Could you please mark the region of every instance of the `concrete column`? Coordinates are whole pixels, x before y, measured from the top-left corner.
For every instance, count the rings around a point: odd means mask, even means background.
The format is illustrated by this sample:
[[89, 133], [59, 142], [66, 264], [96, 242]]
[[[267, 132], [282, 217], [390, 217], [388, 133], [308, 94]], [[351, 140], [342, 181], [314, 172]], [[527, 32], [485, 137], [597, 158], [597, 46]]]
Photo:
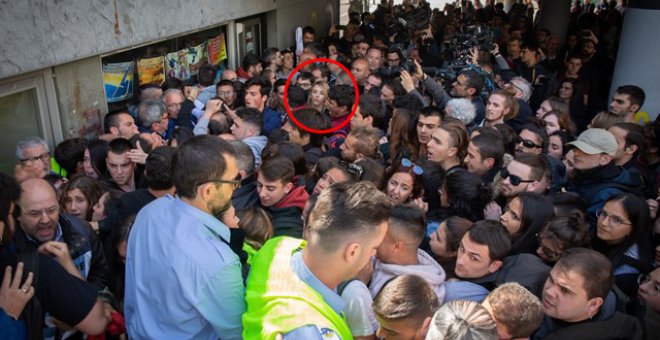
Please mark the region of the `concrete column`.
[[660, 45], [657, 40], [660, 35], [660, 1], [646, 1], [631, 1], [625, 12], [621, 36], [610, 92], [609, 100], [618, 86], [625, 85], [636, 85], [642, 88], [646, 95], [644, 104], [634, 119], [637, 121], [650, 119], [652, 122], [660, 112], [660, 63]]
[[557, 35], [560, 39], [561, 44], [565, 44], [570, 15], [571, 0], [542, 0], [539, 4], [539, 27], [549, 30], [552, 34]]

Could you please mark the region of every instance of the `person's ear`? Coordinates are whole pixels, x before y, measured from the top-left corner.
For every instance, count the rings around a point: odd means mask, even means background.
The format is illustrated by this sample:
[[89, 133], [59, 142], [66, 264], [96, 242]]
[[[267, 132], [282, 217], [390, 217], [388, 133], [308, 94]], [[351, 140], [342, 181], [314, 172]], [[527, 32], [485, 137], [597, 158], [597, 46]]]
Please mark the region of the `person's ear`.
[[495, 159], [491, 157], [484, 160], [484, 161], [489, 169], [494, 167], [495, 163]]
[[284, 190], [286, 194], [289, 194], [294, 187], [294, 183], [290, 182], [285, 185]]
[[373, 116], [366, 116], [368, 117], [364, 117], [363, 120], [369, 124], [371, 126], [373, 126]]
[[495, 272], [501, 268], [503, 264], [503, 262], [499, 260], [495, 261], [492, 261], [488, 268], [490, 273], [494, 273]]
[[351, 243], [346, 246], [344, 253], [344, 259], [345, 259], [347, 263], [353, 263], [355, 259], [359, 257], [362, 250], [362, 248], [359, 243]]
[[450, 147], [452, 148], [449, 148], [447, 153], [449, 157], [453, 157], [457, 154], [458, 150], [458, 148], [454, 147]]
[[625, 148], [625, 153], [629, 155], [633, 155], [639, 148], [640, 147], [636, 145], [632, 145], [630, 146]]
[[119, 130], [118, 127], [113, 126], [112, 125], [109, 129], [110, 134], [117, 135], [119, 134]]
[[363, 159], [365, 159], [365, 158], [364, 154], [360, 153], [356, 153], [356, 156], [355, 154], [356, 160], [354, 161], [359, 161]]
[[399, 240], [398, 239], [395, 243], [394, 241], [393, 247], [396, 252], [398, 252], [404, 249], [404, 245], [403, 241]]
[[419, 330], [420, 339], [425, 338], [425, 337], [428, 332], [432, 318], [427, 316], [424, 320]]
[[604, 301], [604, 299], [600, 297], [596, 297], [589, 300], [587, 306], [587, 312], [590, 318], [590, 319], [598, 313], [599, 308], [603, 305]]
[[603, 166], [608, 164], [612, 161], [613, 157], [608, 154], [602, 154], [600, 158], [599, 159], [599, 165]]
[[477, 90], [474, 88], [468, 88], [466, 92], [471, 96], [473, 96], [476, 94]]
[[640, 105], [636, 104], [632, 104], [630, 107], [630, 111], [633, 113], [634, 113], [638, 112], [641, 108]]

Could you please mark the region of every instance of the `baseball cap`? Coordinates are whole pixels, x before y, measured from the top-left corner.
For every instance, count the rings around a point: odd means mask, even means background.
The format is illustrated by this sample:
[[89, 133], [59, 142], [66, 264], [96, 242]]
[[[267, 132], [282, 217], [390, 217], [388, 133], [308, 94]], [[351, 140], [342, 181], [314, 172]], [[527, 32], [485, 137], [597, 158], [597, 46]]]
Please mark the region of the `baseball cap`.
[[617, 149], [617, 143], [615, 137], [608, 131], [604, 129], [594, 128], [590, 128], [581, 133], [575, 141], [567, 143], [567, 145], [571, 145], [579, 149], [586, 154], [599, 154], [604, 153], [614, 157]]

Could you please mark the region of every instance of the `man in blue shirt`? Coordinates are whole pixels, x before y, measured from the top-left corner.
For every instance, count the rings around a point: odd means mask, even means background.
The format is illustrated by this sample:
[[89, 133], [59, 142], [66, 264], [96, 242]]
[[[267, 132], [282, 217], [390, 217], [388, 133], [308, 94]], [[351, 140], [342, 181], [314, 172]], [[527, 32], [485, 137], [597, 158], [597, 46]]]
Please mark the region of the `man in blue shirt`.
[[166, 196], [154, 201], [142, 209], [138, 215], [129, 238], [126, 265], [126, 285], [125, 308], [128, 332], [133, 338], [218, 339], [241, 339], [241, 315], [245, 311], [244, 290], [241, 274], [240, 260], [229, 247], [230, 229], [214, 216], [220, 216], [231, 207], [231, 195], [240, 184], [240, 178], [231, 146], [216, 137], [206, 135], [194, 137], [179, 147], [173, 161], [173, 176], [178, 197]]

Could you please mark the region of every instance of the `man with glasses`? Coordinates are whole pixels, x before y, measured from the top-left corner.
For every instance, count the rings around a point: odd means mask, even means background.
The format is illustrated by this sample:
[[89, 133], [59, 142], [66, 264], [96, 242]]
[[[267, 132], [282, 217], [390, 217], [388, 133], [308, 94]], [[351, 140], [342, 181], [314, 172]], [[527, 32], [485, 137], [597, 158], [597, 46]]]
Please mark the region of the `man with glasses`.
[[[549, 140], [545, 128], [533, 123], [529, 123], [524, 125], [515, 141], [516, 145], [516, 153], [524, 153], [542, 155], [545, 159], [547, 163], [549, 172], [549, 181], [550, 185], [548, 189], [551, 194], [558, 192], [565, 185], [566, 179], [566, 166], [562, 161], [548, 154], [547, 151]], [[536, 191], [539, 193], [546, 193], [541, 191]]]
[[577, 140], [566, 144], [573, 147], [574, 178], [566, 189], [578, 193], [588, 203], [587, 218], [592, 229], [596, 226], [597, 217], [596, 212], [603, 207], [604, 203], [611, 197], [623, 192], [639, 193], [643, 192], [642, 184], [637, 176], [632, 176], [626, 168], [616, 166], [614, 160], [617, 150], [617, 143], [615, 137], [608, 130], [592, 128], [586, 130], [579, 135]]
[[507, 202], [518, 196], [522, 192], [530, 192], [543, 193], [549, 188], [549, 182], [547, 179], [549, 176], [547, 164], [543, 156], [532, 154], [521, 153], [516, 155], [510, 163], [500, 171], [501, 182], [500, 183], [501, 196], [505, 197]]
[[221, 216], [232, 207], [231, 198], [233, 193], [240, 185], [240, 176], [231, 145], [217, 137], [205, 135], [194, 137], [177, 148], [172, 168], [177, 197], [168, 195], [154, 201], [140, 211], [131, 231], [127, 249], [125, 308], [128, 333], [137, 338], [206, 338], [241, 339], [241, 316], [245, 310], [244, 290], [239, 257], [230, 249], [230, 229], [215, 216]]
[[40, 137], [32, 136], [18, 142], [16, 148], [16, 155], [18, 162], [15, 168], [15, 177], [19, 182], [28, 178], [42, 178], [50, 173], [51, 173], [51, 161], [49, 149], [47, 143], [42, 139]]
[[[141, 123], [140, 132], [147, 132], [151, 133], [154, 132], [164, 137], [165, 137], [169, 123], [169, 115], [167, 107], [163, 101], [159, 99], [154, 100], [148, 100], [141, 103], [138, 107], [138, 118]], [[179, 110], [180, 106], [176, 107], [172, 104], [172, 110]]]
[[367, 50], [366, 58], [369, 64], [369, 68], [370, 72], [377, 72], [384, 65], [385, 61], [384, 57], [384, 52], [382, 48], [374, 46], [372, 46]]
[[36, 251], [53, 256], [69, 273], [94, 285], [98, 291], [109, 285], [110, 275], [103, 248], [93, 229], [85, 222], [74, 216], [60, 212], [60, 208], [56, 192], [49, 183], [42, 179], [32, 178], [21, 183], [21, 194], [18, 204], [20, 211], [18, 218], [19, 226], [15, 230], [15, 239], [19, 253], [27, 253]]

